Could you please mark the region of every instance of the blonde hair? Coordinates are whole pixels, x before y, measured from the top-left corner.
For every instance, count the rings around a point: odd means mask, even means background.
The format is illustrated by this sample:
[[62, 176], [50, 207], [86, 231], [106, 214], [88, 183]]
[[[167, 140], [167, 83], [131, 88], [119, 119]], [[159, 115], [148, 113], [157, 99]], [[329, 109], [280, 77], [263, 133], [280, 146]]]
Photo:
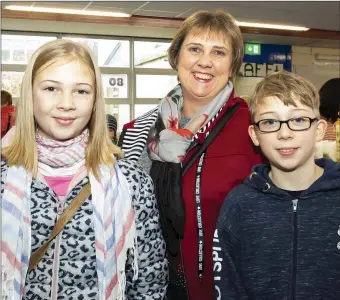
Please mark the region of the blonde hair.
[[253, 121], [256, 113], [256, 108], [268, 97], [276, 97], [286, 105], [296, 106], [297, 101], [310, 108], [316, 113], [317, 117], [320, 115], [319, 110], [320, 105], [319, 94], [313, 84], [307, 80], [293, 73], [285, 71], [280, 71], [269, 74], [265, 77], [257, 84], [253, 93], [249, 99], [248, 104]]
[[219, 10], [214, 13], [207, 11], [199, 11], [190, 16], [182, 23], [181, 27], [173, 39], [168, 50], [168, 59], [172, 68], [177, 71], [177, 66], [179, 54], [184, 40], [190, 32], [204, 33], [206, 32], [210, 33], [221, 34], [230, 41], [232, 49], [231, 75], [230, 80], [234, 81], [238, 74], [241, 67], [244, 54], [243, 36], [233, 16], [221, 10]]
[[102, 95], [102, 87], [100, 71], [90, 50], [87, 46], [65, 39], [59, 39], [47, 43], [42, 46], [34, 53], [29, 62], [22, 81], [21, 90], [21, 97], [17, 104], [16, 132], [12, 144], [2, 150], [4, 155], [7, 159], [10, 166], [14, 165], [21, 166], [36, 175], [38, 158], [35, 135], [36, 131], [33, 108], [33, 82], [39, 71], [50, 66], [58, 60], [71, 61], [78, 60], [85, 64], [90, 69], [95, 81], [95, 98], [93, 110], [91, 118], [88, 124], [89, 132], [89, 142], [86, 149], [86, 167], [88, 171], [92, 171], [95, 177], [99, 180], [99, 164], [114, 164], [115, 160], [111, 154], [121, 157], [121, 150], [111, 142], [109, 138], [106, 124], [104, 99]]

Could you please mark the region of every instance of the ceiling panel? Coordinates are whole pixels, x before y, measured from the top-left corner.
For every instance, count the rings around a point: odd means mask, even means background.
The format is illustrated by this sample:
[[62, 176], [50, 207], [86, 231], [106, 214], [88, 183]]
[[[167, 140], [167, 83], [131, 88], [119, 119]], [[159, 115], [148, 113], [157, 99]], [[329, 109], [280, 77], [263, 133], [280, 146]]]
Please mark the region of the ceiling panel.
[[[340, 31], [340, 1], [335, 1], [331, 2], [311, 1], [306, 2], [298, 1], [286, 2], [288, 1], [273, 1], [269, 2], [247, 1], [168, 1], [164, 2], [160, 1], [94, 1], [90, 2], [84, 1], [79, 2], [75, 1], [44, 2], [22, 1], [3, 1], [1, 6], [8, 5], [33, 5], [64, 8], [74, 8], [92, 10], [115, 11], [147, 16], [175, 18], [185, 18], [198, 10], [204, 10], [215, 11], [218, 9], [224, 9], [233, 15], [236, 19], [240, 21], [276, 23], [290, 25], [299, 25], [317, 29], [336, 30]], [[338, 41], [307, 39], [280, 36], [258, 35], [245, 34], [245, 38], [254, 42], [256, 41], [264, 43], [299, 45], [306, 45], [335, 48], [339, 47]]]
[[90, 11], [94, 11], [111, 12], [115, 12], [131, 14], [133, 10], [133, 9], [128, 8], [124, 8], [112, 7], [111, 8], [98, 6], [94, 5], [93, 6], [91, 5], [85, 10]]
[[180, 13], [178, 12], [174, 12], [162, 11], [144, 10], [142, 9], [135, 12], [135, 13], [139, 15], [148, 16], [154, 16], [163, 17], [174, 18]]
[[289, 2], [285, 1], [259, 2], [255, 1], [256, 5], [254, 6], [264, 9], [273, 9], [278, 10], [293, 11], [302, 13], [306, 14], [311, 13], [315, 14], [320, 13], [320, 9], [322, 6], [322, 9], [329, 12], [340, 13], [340, 2], [336, 1], [291, 1]]
[[89, 2], [83, 1], [79, 2], [73, 1], [46, 2], [18, 1], [4, 1], [1, 5], [12, 4], [32, 5], [33, 2], [35, 5], [52, 7], [83, 8], [90, 4], [88, 8], [93, 10], [93, 7], [107, 11], [110, 10], [125, 12], [148, 16], [173, 17], [179, 17], [184, 18], [190, 15], [195, 11], [203, 9], [211, 11], [218, 9], [223, 9], [229, 12], [238, 20], [244, 21], [280, 23], [290, 25], [296, 25], [329, 30], [340, 30], [340, 1], [305, 1], [273, 1], [269, 2], [247, 1], [168, 1], [164, 2], [160, 1], [95, 1]]
[[111, 7], [122, 8], [134, 10], [142, 6], [148, 2], [145, 1], [92, 1], [91, 7], [92, 6]]
[[142, 8], [146, 10], [163, 11], [174, 11], [182, 13], [190, 9], [195, 6], [195, 2], [163, 2], [155, 1], [157, 2], [150, 1]]

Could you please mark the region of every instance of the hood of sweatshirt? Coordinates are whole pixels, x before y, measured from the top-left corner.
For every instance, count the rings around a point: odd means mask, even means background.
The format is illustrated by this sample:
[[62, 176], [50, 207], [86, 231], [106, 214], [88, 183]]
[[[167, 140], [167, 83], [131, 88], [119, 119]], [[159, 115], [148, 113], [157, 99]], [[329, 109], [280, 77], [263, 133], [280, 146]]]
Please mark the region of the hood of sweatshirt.
[[[320, 159], [316, 159], [315, 162], [317, 165], [324, 169], [323, 175], [317, 180], [305, 191], [301, 195], [301, 197], [306, 197], [310, 196], [315, 193], [332, 190], [339, 189], [340, 191], [340, 163], [336, 163], [330, 159], [322, 158]], [[257, 165], [252, 168], [252, 172], [245, 181], [244, 184], [251, 187], [264, 193], [271, 194], [281, 197], [291, 197], [287, 193], [276, 186], [269, 177], [270, 165]]]

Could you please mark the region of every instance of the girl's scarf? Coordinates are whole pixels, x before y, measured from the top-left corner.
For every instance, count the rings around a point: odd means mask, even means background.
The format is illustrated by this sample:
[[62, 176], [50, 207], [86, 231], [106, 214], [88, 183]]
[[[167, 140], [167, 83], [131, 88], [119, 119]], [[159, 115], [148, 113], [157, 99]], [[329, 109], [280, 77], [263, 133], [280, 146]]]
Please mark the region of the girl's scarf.
[[[93, 221], [95, 232], [96, 265], [99, 285], [99, 300], [105, 300], [125, 299], [125, 265], [128, 249], [132, 250], [134, 254], [134, 280], [137, 275], [136, 231], [134, 215], [129, 184], [117, 165], [111, 167], [103, 164], [100, 168], [101, 180], [97, 181], [93, 174], [89, 174], [92, 195], [93, 215]], [[3, 192], [2, 205], [2, 289], [3, 299], [15, 300], [22, 299], [25, 283], [31, 252], [31, 223], [30, 208], [32, 175], [21, 166], [13, 166], [8, 168]], [[89, 133], [86, 129], [81, 135], [67, 142], [58, 142], [49, 140], [37, 135], [37, 144], [39, 159], [38, 167], [40, 172], [44, 172], [45, 168], [49, 168], [48, 173], [55, 168], [61, 175], [64, 169], [65, 173], [74, 173], [73, 165], [80, 166], [85, 160], [85, 149], [88, 142]]]
[[165, 162], [181, 163], [184, 158], [188, 148], [195, 134], [209, 122], [214, 117], [229, 98], [234, 88], [230, 80], [225, 88], [209, 103], [202, 108], [194, 115], [183, 129], [179, 128], [178, 124], [181, 117], [181, 111], [183, 107], [183, 98], [181, 85], [179, 84], [171, 91], [168, 94], [159, 104], [159, 113], [158, 122], [162, 121], [163, 129], [160, 130], [156, 128], [153, 135], [151, 135], [149, 145], [150, 155], [150, 159]]

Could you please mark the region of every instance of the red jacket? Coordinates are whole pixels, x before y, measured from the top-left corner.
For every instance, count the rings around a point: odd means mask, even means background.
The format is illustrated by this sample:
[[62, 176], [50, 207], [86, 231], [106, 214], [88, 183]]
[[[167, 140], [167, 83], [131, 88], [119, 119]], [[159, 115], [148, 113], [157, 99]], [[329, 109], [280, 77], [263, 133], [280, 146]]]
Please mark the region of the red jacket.
[[3, 137], [7, 132], [15, 123], [15, 106], [11, 105], [1, 106], [1, 138], [3, 138]]
[[[247, 105], [243, 99], [230, 97], [225, 107], [216, 121], [220, 118], [227, 109], [237, 102], [241, 103], [237, 110], [219, 134], [207, 149], [203, 165], [201, 177], [201, 191], [202, 213], [204, 233], [204, 270], [202, 283], [198, 278], [198, 269], [197, 265], [198, 259], [198, 246], [196, 212], [195, 195], [196, 169], [197, 171], [198, 160], [192, 165], [183, 178], [182, 188], [186, 211], [186, 218], [184, 238], [182, 244], [182, 248], [186, 278], [190, 299], [199, 300], [208, 300], [213, 299], [213, 267], [212, 256], [213, 234], [216, 227], [216, 223], [222, 203], [231, 189], [240, 184], [250, 174], [252, 166], [262, 162], [260, 154], [256, 153], [248, 133], [248, 128], [251, 122]], [[186, 160], [194, 153], [195, 149], [188, 153], [185, 159]], [[213, 127], [216, 122], [210, 125]]]
[[[225, 106], [207, 130], [211, 129], [231, 106], [238, 102], [240, 103], [239, 107], [212, 143], [207, 148], [201, 175], [201, 197], [204, 234], [204, 270], [202, 282], [198, 277], [198, 239], [195, 197], [196, 175], [198, 160], [192, 165], [183, 177], [182, 186], [183, 199], [185, 204], [186, 220], [184, 238], [182, 242], [182, 252], [184, 264], [184, 270], [190, 300], [213, 300], [213, 266], [212, 255], [213, 235], [222, 203], [231, 189], [240, 184], [249, 174], [253, 166], [262, 162], [260, 154], [255, 151], [248, 133], [248, 128], [251, 123], [249, 111], [246, 102], [240, 98], [234, 98], [232, 93]], [[154, 110], [135, 120], [125, 125], [119, 143], [125, 153], [126, 158], [137, 161], [146, 144], [146, 136], [143, 131], [148, 131], [157, 118], [157, 110]], [[194, 147], [186, 156], [184, 162], [188, 160], [198, 148]], [[204, 142], [204, 133], [198, 137], [200, 142]]]

